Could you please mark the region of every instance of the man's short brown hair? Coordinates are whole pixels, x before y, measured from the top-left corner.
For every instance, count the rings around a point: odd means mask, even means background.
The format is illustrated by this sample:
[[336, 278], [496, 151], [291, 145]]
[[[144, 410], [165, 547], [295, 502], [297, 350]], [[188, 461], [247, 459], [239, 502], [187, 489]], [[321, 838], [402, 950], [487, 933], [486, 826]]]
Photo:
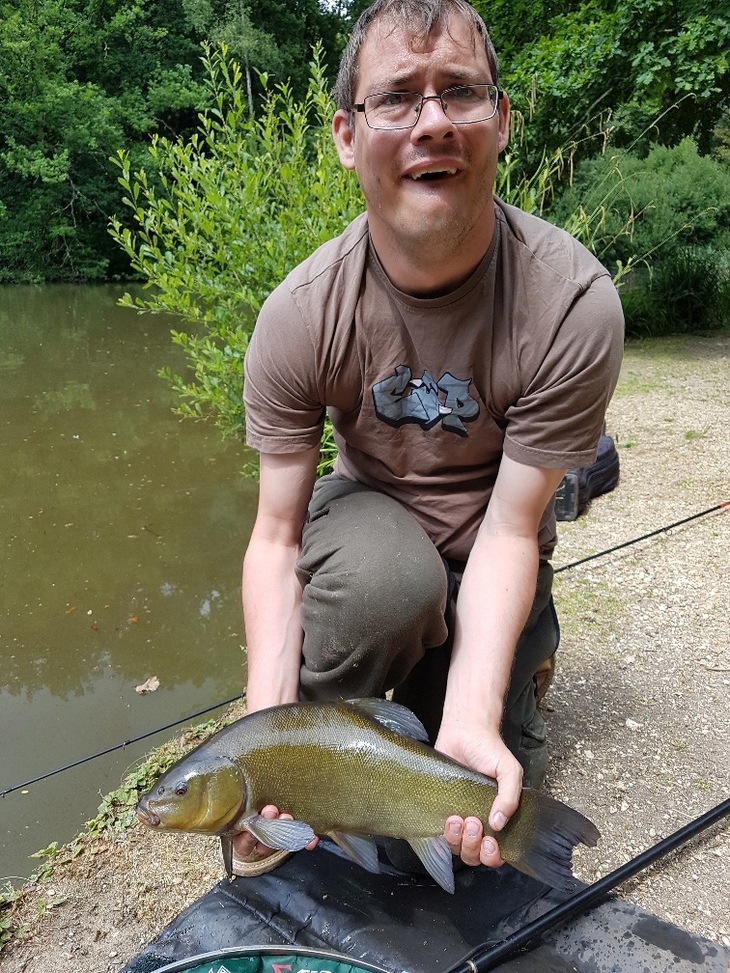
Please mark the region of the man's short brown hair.
[[470, 28], [475, 46], [480, 39], [484, 45], [491, 73], [491, 82], [499, 85], [498, 59], [483, 19], [466, 0], [375, 0], [358, 18], [342, 57], [334, 92], [338, 109], [352, 109], [359, 72], [359, 60], [361, 49], [373, 23], [377, 20], [389, 20], [394, 28], [401, 28], [418, 42], [425, 41], [437, 25], [443, 23], [447, 28], [452, 15], [461, 16]]

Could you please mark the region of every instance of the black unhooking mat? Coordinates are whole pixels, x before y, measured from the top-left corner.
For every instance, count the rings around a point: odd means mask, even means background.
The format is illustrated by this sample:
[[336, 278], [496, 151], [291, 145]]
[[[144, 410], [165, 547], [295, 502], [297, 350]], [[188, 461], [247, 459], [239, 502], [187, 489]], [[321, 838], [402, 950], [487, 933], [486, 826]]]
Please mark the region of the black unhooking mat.
[[[296, 854], [273, 872], [256, 878], [223, 880], [179, 916], [121, 972], [146, 973], [207, 954], [203, 973], [229, 973], [237, 969], [273, 973], [310, 973], [338, 966], [287, 953], [287, 947], [308, 947], [321, 954], [337, 953], [354, 963], [370, 964], [390, 973], [446, 973], [473, 949], [489, 941], [498, 942], [562, 902], [566, 897], [505, 865], [499, 870], [464, 868], [456, 873], [456, 894], [448, 895], [427, 876], [405, 875], [390, 868], [387, 874], [371, 875], [344, 857], [325, 839], [315, 851]], [[537, 948], [505, 962], [499, 970], [516, 973], [729, 973], [730, 953], [634, 907], [614, 897], [546, 936]], [[248, 950], [261, 946], [257, 964], [237, 966], [229, 950]]]

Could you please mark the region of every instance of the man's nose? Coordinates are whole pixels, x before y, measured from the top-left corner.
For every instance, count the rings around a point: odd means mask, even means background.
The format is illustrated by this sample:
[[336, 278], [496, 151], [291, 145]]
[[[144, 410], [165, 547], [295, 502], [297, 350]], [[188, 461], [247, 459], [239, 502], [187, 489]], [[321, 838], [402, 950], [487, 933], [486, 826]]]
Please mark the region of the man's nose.
[[444, 111], [440, 96], [436, 95], [423, 96], [421, 108], [416, 124], [412, 130], [413, 135], [417, 138], [426, 137], [440, 137], [454, 130], [453, 124]]

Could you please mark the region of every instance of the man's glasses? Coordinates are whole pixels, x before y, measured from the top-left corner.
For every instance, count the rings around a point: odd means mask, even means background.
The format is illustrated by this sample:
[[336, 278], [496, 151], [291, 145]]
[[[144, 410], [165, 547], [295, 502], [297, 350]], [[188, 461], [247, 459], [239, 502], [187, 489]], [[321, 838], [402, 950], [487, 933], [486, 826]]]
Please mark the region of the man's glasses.
[[489, 120], [496, 114], [503, 93], [495, 84], [472, 84], [447, 88], [439, 95], [425, 96], [419, 92], [391, 91], [377, 93], [367, 96], [362, 103], [353, 105], [352, 110], [364, 113], [368, 127], [377, 130], [396, 130], [413, 128], [418, 121], [425, 101], [438, 99], [445, 114], [453, 124], [458, 125]]

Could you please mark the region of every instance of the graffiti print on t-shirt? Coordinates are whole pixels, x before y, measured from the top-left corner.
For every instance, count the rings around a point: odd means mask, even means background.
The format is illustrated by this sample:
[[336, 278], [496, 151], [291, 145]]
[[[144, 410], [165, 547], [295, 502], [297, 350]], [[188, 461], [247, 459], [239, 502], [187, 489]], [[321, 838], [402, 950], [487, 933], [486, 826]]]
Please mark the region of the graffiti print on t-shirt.
[[375, 384], [372, 390], [376, 414], [383, 421], [392, 426], [397, 427], [407, 423], [417, 423], [424, 430], [429, 430], [440, 422], [444, 430], [466, 437], [468, 433], [465, 423], [475, 420], [479, 413], [479, 403], [469, 395], [472, 379], [459, 379], [446, 371], [436, 382], [426, 369], [421, 378], [413, 378], [411, 369], [404, 365], [398, 365], [391, 376]]

